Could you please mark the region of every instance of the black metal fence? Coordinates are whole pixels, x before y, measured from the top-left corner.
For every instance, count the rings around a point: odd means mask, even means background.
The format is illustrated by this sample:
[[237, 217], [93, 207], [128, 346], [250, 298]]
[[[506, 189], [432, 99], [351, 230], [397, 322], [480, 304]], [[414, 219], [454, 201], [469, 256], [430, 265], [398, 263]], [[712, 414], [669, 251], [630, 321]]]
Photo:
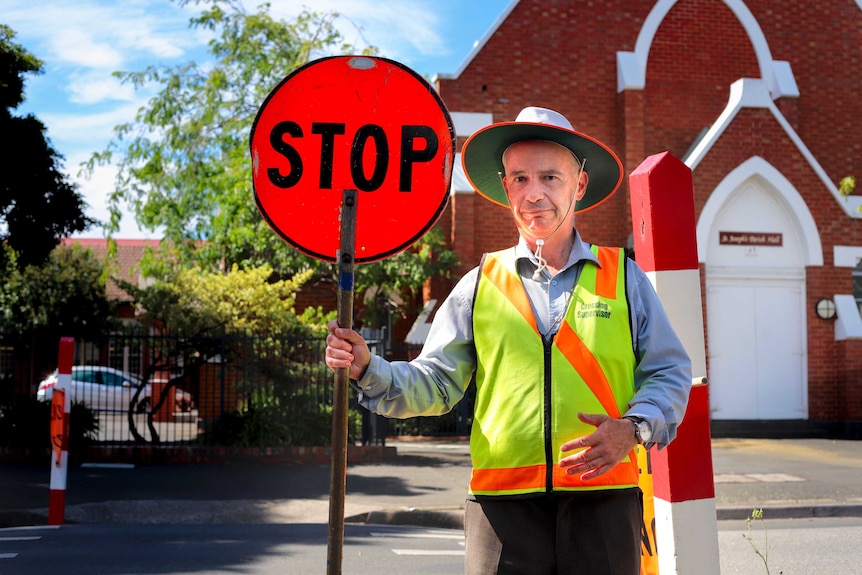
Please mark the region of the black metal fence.
[[[327, 445], [331, 439], [331, 419], [334, 378], [323, 362], [324, 339], [283, 338], [229, 333], [201, 336], [185, 336], [132, 329], [124, 333], [115, 333], [98, 342], [76, 342], [71, 392], [73, 400], [90, 406], [97, 423], [96, 442], [103, 445], [156, 444], [198, 444], [245, 447], [296, 445]], [[352, 395], [349, 430], [350, 442], [368, 444], [382, 444], [389, 435], [468, 435], [471, 416], [471, 402], [465, 401], [451, 413], [441, 417], [423, 417], [404, 420], [386, 420], [359, 407]], [[386, 357], [398, 357], [403, 352], [387, 349], [385, 334], [367, 332], [371, 350]], [[36, 395], [42, 400], [50, 400], [52, 391], [50, 375]]]

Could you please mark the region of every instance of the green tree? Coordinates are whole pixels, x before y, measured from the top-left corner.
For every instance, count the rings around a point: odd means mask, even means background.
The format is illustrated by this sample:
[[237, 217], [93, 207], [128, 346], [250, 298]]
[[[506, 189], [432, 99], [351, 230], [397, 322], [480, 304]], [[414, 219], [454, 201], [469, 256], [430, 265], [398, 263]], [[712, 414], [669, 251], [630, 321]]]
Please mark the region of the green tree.
[[839, 191], [844, 197], [851, 195], [855, 191], [856, 181], [855, 176], [845, 176], [839, 183]]
[[318, 316], [315, 310], [309, 309], [302, 315], [297, 315], [294, 308], [296, 292], [311, 276], [311, 271], [295, 275], [291, 280], [272, 280], [273, 270], [268, 266], [244, 269], [234, 266], [228, 273], [212, 272], [195, 267], [179, 269], [174, 276], [143, 289], [122, 281], [121, 286], [132, 295], [143, 313], [140, 319], [145, 324], [165, 325], [171, 332], [182, 334], [205, 334], [222, 331], [265, 334], [275, 337], [311, 337], [324, 335], [321, 325], [326, 316]]
[[96, 342], [114, 327], [114, 310], [107, 298], [103, 263], [95, 258], [90, 250], [85, 250], [78, 246], [59, 246], [52, 251], [47, 261], [41, 265], [30, 265], [18, 270], [15, 252], [7, 246], [0, 245], [0, 250], [6, 250], [6, 271], [0, 269], [3, 279], [0, 283], [0, 332], [6, 342], [13, 344], [16, 353], [31, 366], [33, 374], [44, 374], [56, 367], [59, 337], [72, 337]]
[[[157, 85], [161, 91], [139, 110], [134, 121], [115, 127], [115, 137], [105, 150], [93, 156], [88, 166], [115, 162], [120, 172], [110, 201], [112, 217], [110, 230], [116, 231], [124, 208], [130, 206], [139, 224], [151, 231], [163, 228], [165, 237], [176, 246], [183, 261], [214, 268], [225, 262], [243, 265], [271, 264], [277, 269], [301, 269], [311, 264], [282, 243], [258, 214], [252, 198], [248, 135], [259, 107], [269, 93], [288, 73], [326, 51], [350, 51], [354, 47], [343, 44], [334, 24], [337, 14], [320, 14], [304, 11], [293, 22], [275, 21], [269, 16], [267, 3], [254, 13], [249, 13], [235, 0], [198, 0], [206, 8], [189, 22], [192, 27], [205, 29], [214, 33], [208, 49], [213, 61], [200, 65], [194, 61], [171, 67], [151, 66], [140, 72], [116, 72], [116, 76], [138, 88]], [[193, 0], [177, 0], [180, 6], [191, 4]], [[187, 240], [206, 240], [205, 244]]]
[[[16, 34], [11, 28], [0, 24], [0, 131], [3, 141], [3, 151], [0, 155], [0, 241], [17, 253], [15, 260], [19, 268], [44, 262], [62, 237], [89, 228], [94, 221], [84, 215], [86, 204], [75, 187], [61, 170], [62, 157], [56, 152], [47, 139], [45, 126], [33, 115], [18, 117], [11, 114], [24, 100], [24, 74], [41, 73], [43, 63], [21, 46], [13, 42]], [[0, 268], [4, 268], [10, 252], [3, 249], [0, 253]]]
[[[0, 284], [0, 333], [13, 334], [25, 341], [32, 339], [49, 342], [51, 353], [56, 354], [58, 339], [64, 336], [95, 340], [112, 327], [114, 312], [107, 298], [103, 263], [97, 260], [91, 251], [73, 245], [54, 248], [45, 264], [39, 266], [29, 265], [20, 270], [16, 269], [14, 262], [10, 262], [6, 271], [5, 281]], [[14, 253], [7, 249], [7, 256], [14, 259]]]
[[[244, 400], [240, 409], [210, 423], [208, 441], [227, 441], [244, 445], [280, 445], [306, 441], [319, 441], [321, 430], [328, 430], [327, 412], [305, 388], [312, 371], [327, 370], [320, 360], [325, 322], [334, 314], [324, 315], [318, 310], [308, 309], [299, 317], [294, 311], [295, 293], [311, 275], [311, 271], [296, 275], [290, 280], [273, 280], [270, 266], [244, 269], [234, 266], [228, 273], [212, 272], [196, 268], [179, 269], [169, 278], [142, 289], [123, 281], [120, 286], [133, 295], [143, 311], [143, 324], [163, 327], [168, 337], [147, 340], [154, 348], [147, 379], [157, 371], [170, 371], [181, 365], [183, 371], [168, 383], [167, 390], [182, 381], [197, 380], [202, 366], [217, 357], [227, 369], [239, 368], [243, 376], [234, 384]], [[129, 428], [137, 441], [144, 441], [133, 415], [137, 394], [128, 411]], [[153, 416], [168, 394], [149, 412], [147, 424], [154, 443], [159, 441], [158, 431], [153, 424]]]
[[376, 328], [389, 324], [389, 319], [393, 314], [402, 317], [418, 311], [410, 305], [419, 300], [421, 288], [429, 278], [437, 275], [447, 277], [457, 264], [457, 255], [447, 248], [442, 235], [438, 229], [431, 229], [415, 247], [396, 256], [373, 264], [359, 265], [355, 267], [356, 283], [364, 300], [360, 318], [366, 326]]
[[[339, 14], [303, 11], [295, 20], [288, 22], [271, 19], [267, 3], [251, 14], [235, 0], [198, 0], [205, 8], [190, 24], [214, 33], [208, 49], [213, 60], [205, 65], [190, 62], [172, 67], [150, 67], [141, 72], [119, 72], [115, 75], [138, 88], [155, 84], [160, 90], [137, 114], [134, 121], [115, 127], [115, 136], [107, 148], [91, 157], [89, 168], [105, 163], [116, 163], [119, 175], [111, 199], [111, 230], [116, 231], [124, 208], [129, 207], [140, 225], [151, 231], [164, 230], [166, 249], [171, 251], [169, 265], [199, 265], [209, 270], [271, 265], [279, 278], [314, 269], [318, 276], [335, 282], [335, 269], [294, 251], [267, 226], [253, 202], [248, 136], [257, 111], [271, 90], [290, 73], [315, 57], [335, 53], [375, 53], [374, 47], [359, 48], [344, 42], [335, 25]], [[422, 245], [382, 266], [367, 263], [357, 275], [356, 290], [362, 294], [369, 286], [387, 286], [387, 292], [405, 287], [414, 294], [428, 277], [450, 267], [453, 256], [436, 243], [433, 248]], [[142, 269], [152, 275], [165, 266], [150, 259]], [[177, 0], [182, 7], [192, 0]]]

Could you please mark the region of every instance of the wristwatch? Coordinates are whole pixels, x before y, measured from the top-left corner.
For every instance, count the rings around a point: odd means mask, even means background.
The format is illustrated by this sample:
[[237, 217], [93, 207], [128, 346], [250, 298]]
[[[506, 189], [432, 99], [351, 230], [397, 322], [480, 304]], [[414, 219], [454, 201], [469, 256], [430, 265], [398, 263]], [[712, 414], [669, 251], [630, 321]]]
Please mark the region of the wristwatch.
[[626, 416], [623, 418], [632, 421], [635, 425], [634, 434], [637, 442], [642, 445], [649, 443], [652, 436], [652, 430], [650, 424], [645, 420], [639, 417], [633, 416]]

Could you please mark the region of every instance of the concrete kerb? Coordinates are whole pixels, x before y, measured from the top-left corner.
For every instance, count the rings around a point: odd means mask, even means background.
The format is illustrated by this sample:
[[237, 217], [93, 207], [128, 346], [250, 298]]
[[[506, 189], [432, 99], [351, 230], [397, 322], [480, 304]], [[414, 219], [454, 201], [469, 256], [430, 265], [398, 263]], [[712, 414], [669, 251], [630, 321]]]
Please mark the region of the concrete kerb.
[[[862, 517], [862, 504], [818, 504], [812, 505], [763, 506], [757, 508], [763, 510], [763, 519], [793, 519], [839, 517]], [[750, 517], [754, 508], [750, 506], [743, 507], [727, 507], [717, 509], [717, 520], [743, 520]]]
[[[464, 511], [462, 507], [428, 509], [422, 508], [390, 509], [375, 510], [346, 517], [344, 522], [351, 523], [389, 525], [405, 525], [430, 528], [453, 529], [462, 529], [464, 524]], [[862, 504], [821, 504], [815, 505], [780, 506], [763, 506], [763, 519], [793, 519], [839, 517], [862, 517]], [[27, 526], [47, 525], [47, 515], [31, 511], [0, 511], [0, 529]], [[720, 508], [716, 510], [717, 520], [744, 520], [751, 516], [753, 508], [749, 506]]]
[[[434, 528], [462, 529], [464, 524], [464, 509], [407, 509], [405, 510], [387, 510], [373, 511], [346, 518], [345, 521], [351, 523], [376, 524], [407, 525]], [[763, 519], [796, 519], [838, 517], [862, 517], [862, 504], [821, 504], [815, 505], [780, 506], [763, 506]], [[717, 521], [732, 520], [745, 520], [751, 516], [753, 507], [748, 506], [721, 508], [716, 510]]]

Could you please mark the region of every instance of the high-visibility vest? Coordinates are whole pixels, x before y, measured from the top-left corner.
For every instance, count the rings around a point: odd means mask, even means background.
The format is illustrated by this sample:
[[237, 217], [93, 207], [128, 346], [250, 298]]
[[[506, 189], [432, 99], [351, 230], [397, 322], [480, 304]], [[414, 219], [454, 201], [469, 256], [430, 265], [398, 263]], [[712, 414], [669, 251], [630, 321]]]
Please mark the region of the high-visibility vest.
[[586, 261], [573, 291], [564, 318], [552, 342], [543, 342], [526, 292], [516, 268], [515, 248], [488, 254], [483, 259], [473, 307], [474, 336], [477, 358], [475, 410], [470, 443], [473, 466], [470, 490], [474, 495], [510, 495], [632, 487], [638, 485], [638, 468], [634, 450], [611, 471], [591, 481], [582, 481], [579, 474], [569, 475], [557, 463], [574, 452], [561, 453], [561, 444], [593, 432], [595, 428], [578, 420], [578, 412], [608, 415], [619, 419], [634, 393], [634, 355], [625, 286], [625, 255], [622, 249], [592, 246], [601, 266]]

